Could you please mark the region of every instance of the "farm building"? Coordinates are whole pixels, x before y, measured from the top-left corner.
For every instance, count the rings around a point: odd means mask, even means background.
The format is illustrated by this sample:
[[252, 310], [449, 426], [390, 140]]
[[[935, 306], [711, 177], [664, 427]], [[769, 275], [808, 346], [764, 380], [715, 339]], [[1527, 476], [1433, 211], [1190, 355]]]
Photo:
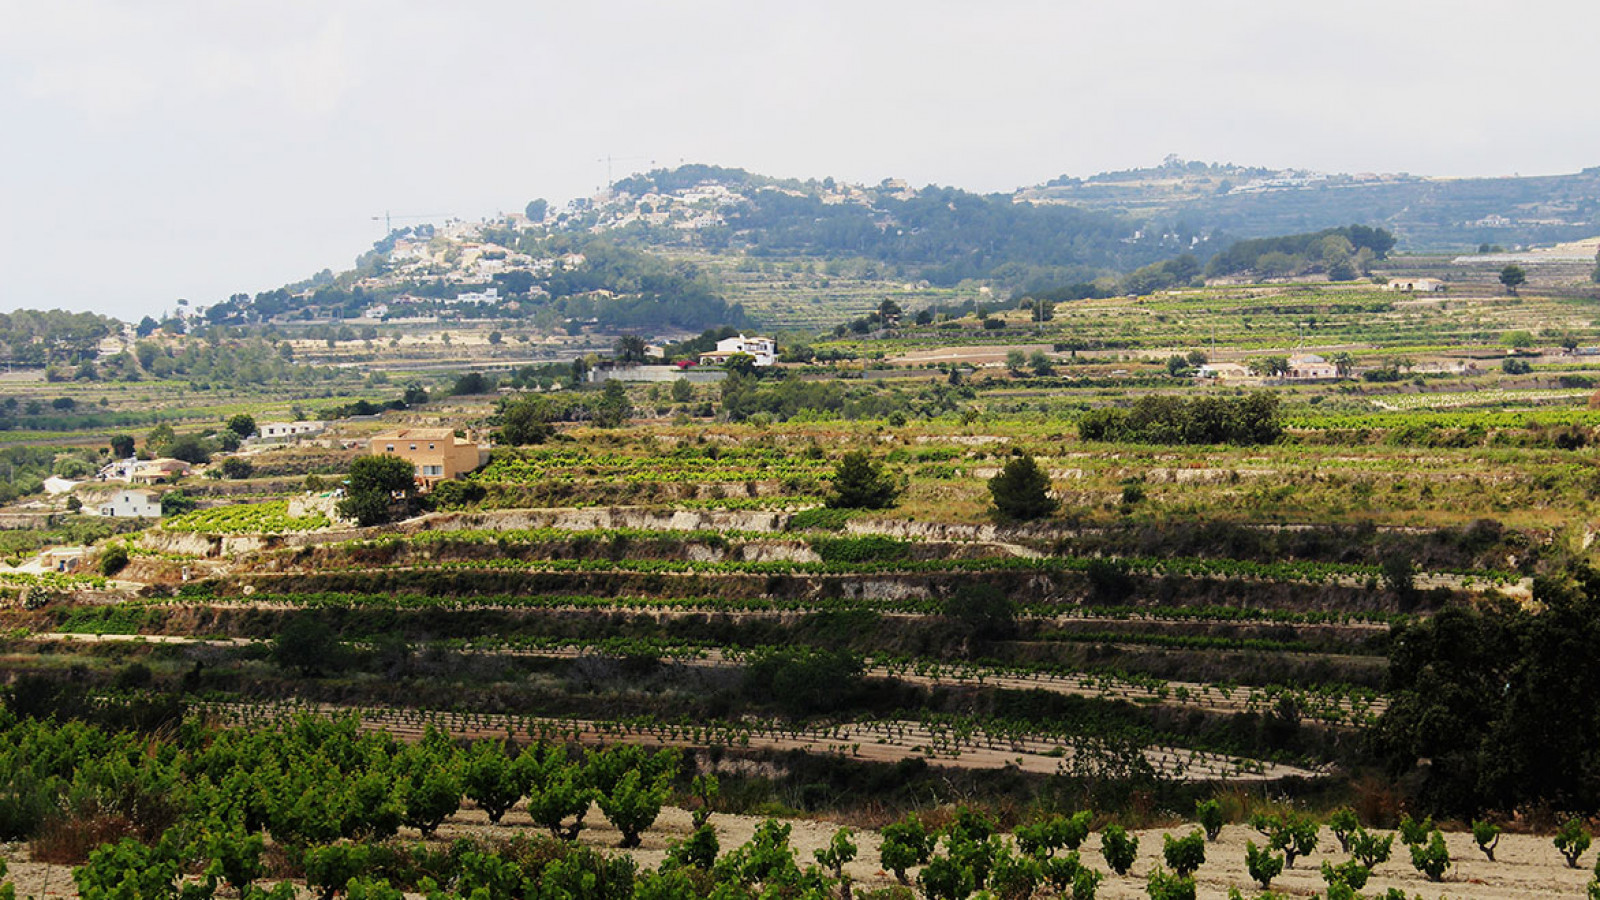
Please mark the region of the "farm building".
[[412, 428], [383, 433], [372, 437], [369, 442], [369, 453], [399, 456], [414, 465], [416, 482], [424, 488], [429, 488], [441, 481], [451, 479], [475, 470], [487, 460], [488, 451], [472, 441], [456, 436], [452, 430], [444, 428]]
[[1199, 367], [1196, 377], [1203, 380], [1238, 380], [1250, 377], [1250, 372], [1246, 366], [1235, 363], [1207, 363]]
[[101, 516], [119, 518], [159, 518], [162, 514], [159, 498], [151, 492], [142, 490], [121, 490], [98, 508]]
[[1437, 278], [1400, 278], [1392, 279], [1384, 286], [1384, 290], [1391, 291], [1414, 293], [1419, 292], [1441, 292], [1445, 290], [1445, 283]]
[[1289, 366], [1287, 377], [1296, 380], [1310, 380], [1333, 379], [1338, 377], [1337, 367], [1320, 356], [1313, 354], [1297, 354], [1289, 357]]

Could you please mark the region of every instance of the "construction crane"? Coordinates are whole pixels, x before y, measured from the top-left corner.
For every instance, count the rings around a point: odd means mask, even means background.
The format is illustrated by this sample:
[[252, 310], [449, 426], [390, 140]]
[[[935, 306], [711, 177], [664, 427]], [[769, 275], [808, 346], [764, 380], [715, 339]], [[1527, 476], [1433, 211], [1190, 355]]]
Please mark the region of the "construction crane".
[[[620, 161], [625, 162], [649, 159], [645, 156], [613, 156], [609, 154], [599, 158], [595, 161], [605, 163], [607, 167], [607, 180], [606, 187], [609, 191], [614, 184], [614, 177], [613, 173], [614, 163]], [[655, 165], [655, 161], [651, 158], [650, 163], [651, 167]]]
[[380, 216], [375, 215], [371, 217], [372, 221], [383, 221], [386, 235], [393, 233], [392, 220], [428, 220], [448, 217], [442, 214], [402, 215], [396, 216], [386, 210], [384, 214]]

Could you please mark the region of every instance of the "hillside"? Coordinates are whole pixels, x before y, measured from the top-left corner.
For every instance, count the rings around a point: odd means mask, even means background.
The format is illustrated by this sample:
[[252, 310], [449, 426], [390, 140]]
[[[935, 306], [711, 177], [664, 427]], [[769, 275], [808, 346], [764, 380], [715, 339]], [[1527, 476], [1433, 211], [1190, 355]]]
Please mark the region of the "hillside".
[[1185, 222], [1206, 233], [1246, 238], [1310, 231], [1354, 223], [1386, 228], [1397, 236], [1401, 251], [1465, 251], [1486, 244], [1507, 246], [1555, 243], [1586, 238], [1600, 231], [1600, 166], [1571, 175], [1448, 179], [1399, 174], [1328, 174], [1299, 170], [1277, 170], [1188, 162], [1171, 157], [1160, 166], [1098, 175], [1081, 179], [1066, 176], [1017, 192], [1017, 199], [1032, 203], [1147, 217], [1156, 222]]

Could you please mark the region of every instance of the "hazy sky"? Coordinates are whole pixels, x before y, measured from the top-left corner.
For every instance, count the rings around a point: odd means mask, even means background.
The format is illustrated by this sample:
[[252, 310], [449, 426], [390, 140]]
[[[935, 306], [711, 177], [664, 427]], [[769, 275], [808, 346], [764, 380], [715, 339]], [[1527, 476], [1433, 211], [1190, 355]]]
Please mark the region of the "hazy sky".
[[1598, 2], [1188, 0], [688, 2], [451, 2], [0, 0], [0, 307], [88, 308], [128, 318], [169, 309], [180, 296], [201, 304], [347, 266], [383, 232], [374, 214], [476, 217], [519, 209], [534, 196], [560, 201], [592, 193], [605, 182], [605, 154], [618, 156], [617, 174], [683, 161], [718, 163], [774, 175], [874, 182], [890, 176], [985, 191], [1156, 163], [1166, 156], [1282, 167], [1461, 175], [1560, 173], [1600, 164], [1593, 43], [1600, 31]]

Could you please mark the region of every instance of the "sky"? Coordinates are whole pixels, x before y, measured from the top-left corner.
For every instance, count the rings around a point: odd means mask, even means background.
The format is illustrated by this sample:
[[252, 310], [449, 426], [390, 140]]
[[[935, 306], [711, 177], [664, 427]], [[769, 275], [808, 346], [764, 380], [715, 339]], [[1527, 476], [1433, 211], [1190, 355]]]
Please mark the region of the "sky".
[[1600, 2], [1395, 0], [1308, 4], [1278, 0], [964, 0], [653, 1], [649, 2], [242, 0], [0, 0], [0, 308], [85, 308], [130, 320], [172, 309], [179, 297], [200, 305], [347, 267], [382, 234], [385, 211], [400, 225], [517, 211], [536, 196], [560, 203], [603, 187], [610, 155], [617, 175], [690, 161], [734, 166], [769, 175], [875, 183], [888, 176], [985, 192], [1161, 162], [1164, 157], [1326, 171], [1471, 176], [1566, 173], [1600, 164], [1592, 42], [1600, 30]]

